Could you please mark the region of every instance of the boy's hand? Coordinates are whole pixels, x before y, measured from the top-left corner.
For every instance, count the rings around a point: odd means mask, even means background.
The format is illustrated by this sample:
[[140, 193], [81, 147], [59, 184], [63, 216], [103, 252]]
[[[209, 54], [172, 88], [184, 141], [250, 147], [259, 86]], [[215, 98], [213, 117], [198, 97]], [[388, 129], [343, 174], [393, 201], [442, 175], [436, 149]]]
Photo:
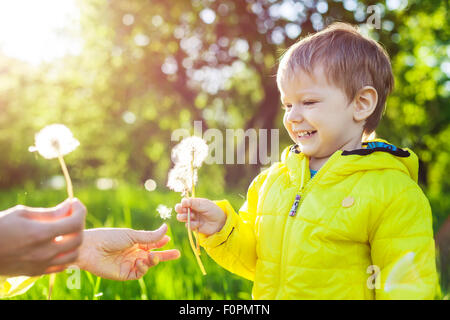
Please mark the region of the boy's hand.
[[158, 262], [171, 260], [179, 258], [180, 252], [175, 249], [160, 251], [151, 251], [154, 249], [161, 248], [171, 239], [165, 234], [167, 230], [167, 225], [163, 224], [160, 228], [154, 231], [140, 231], [124, 228], [103, 228], [84, 230], [84, 240], [80, 250], [79, 258], [76, 264], [81, 268], [103, 278], [122, 281], [127, 280], [135, 280], [140, 278], [144, 275], [150, 267], [155, 266]]
[[183, 198], [182, 201], [175, 206], [175, 210], [177, 213], [177, 220], [181, 222], [186, 222], [187, 227], [187, 223], [188, 207], [191, 211], [190, 220], [191, 229], [196, 230], [207, 236], [211, 235], [221, 230], [226, 221], [226, 215], [220, 207], [210, 200], [202, 198]]

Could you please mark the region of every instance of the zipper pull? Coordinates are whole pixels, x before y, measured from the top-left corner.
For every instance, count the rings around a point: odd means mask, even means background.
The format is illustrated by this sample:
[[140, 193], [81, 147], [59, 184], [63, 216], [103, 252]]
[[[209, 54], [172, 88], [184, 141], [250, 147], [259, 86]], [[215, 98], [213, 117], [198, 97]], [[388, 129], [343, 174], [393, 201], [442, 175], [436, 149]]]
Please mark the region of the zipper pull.
[[299, 202], [301, 198], [301, 197], [298, 193], [295, 198], [295, 200], [293, 204], [289, 213], [290, 214], [288, 215], [292, 217], [296, 215], [298, 208]]

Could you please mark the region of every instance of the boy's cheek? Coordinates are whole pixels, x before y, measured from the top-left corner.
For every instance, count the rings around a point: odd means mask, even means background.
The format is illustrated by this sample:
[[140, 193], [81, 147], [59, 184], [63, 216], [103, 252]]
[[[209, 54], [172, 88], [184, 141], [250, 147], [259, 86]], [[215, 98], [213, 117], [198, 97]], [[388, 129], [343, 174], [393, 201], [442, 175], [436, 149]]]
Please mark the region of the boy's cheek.
[[287, 132], [292, 139], [293, 137], [293, 136], [290, 124], [287, 121], [286, 115], [285, 113], [283, 120], [283, 124]]

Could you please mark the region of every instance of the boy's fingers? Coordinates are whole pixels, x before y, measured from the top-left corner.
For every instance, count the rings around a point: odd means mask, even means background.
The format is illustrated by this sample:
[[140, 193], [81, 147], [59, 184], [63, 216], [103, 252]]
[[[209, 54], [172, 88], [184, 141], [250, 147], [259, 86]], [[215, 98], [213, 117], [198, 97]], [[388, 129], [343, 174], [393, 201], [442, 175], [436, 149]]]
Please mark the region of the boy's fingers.
[[[188, 216], [187, 212], [186, 214], [177, 214], [177, 220], [181, 222], [187, 222]], [[190, 217], [192, 221], [196, 219], [196, 215], [193, 213], [191, 213]]]
[[183, 198], [181, 201], [181, 205], [184, 209], [185, 208], [191, 207], [191, 199], [189, 198]]
[[[198, 229], [199, 225], [199, 222], [197, 221], [191, 221], [190, 224], [190, 228], [191, 230], [195, 230]], [[185, 225], [187, 229], [188, 227], [188, 223], [186, 221]]]
[[167, 231], [167, 226], [164, 222], [164, 224], [156, 230], [152, 231], [139, 231], [130, 229], [126, 231], [128, 235], [133, 242], [139, 244], [153, 244], [158, 241], [162, 239]]
[[187, 208], [183, 207], [181, 203], [178, 203], [177, 205], [176, 203], [175, 210], [178, 213], [187, 213], [188, 209], [187, 211]]
[[207, 199], [199, 198], [192, 198], [187, 200], [191, 201], [189, 202], [190, 206], [189, 207], [193, 210], [199, 212], [203, 212], [207, 211], [207, 205], [208, 201]]

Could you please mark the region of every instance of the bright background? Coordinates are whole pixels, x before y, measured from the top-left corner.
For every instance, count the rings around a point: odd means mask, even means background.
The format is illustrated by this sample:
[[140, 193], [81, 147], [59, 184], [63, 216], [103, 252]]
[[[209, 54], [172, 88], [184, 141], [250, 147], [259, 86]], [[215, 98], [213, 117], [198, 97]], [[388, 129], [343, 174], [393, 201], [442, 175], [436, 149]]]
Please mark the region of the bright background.
[[[47, 0], [0, 1], [0, 180], [0, 211], [18, 203], [36, 206], [53, 206], [65, 199], [64, 184], [57, 161], [49, 161], [27, 151], [37, 131], [50, 123], [63, 123], [71, 129], [82, 145], [66, 158], [74, 183], [75, 193], [88, 207], [87, 227], [126, 227], [154, 229], [163, 222], [154, 214], [157, 204], [175, 205], [180, 196], [165, 188], [167, 173], [170, 168], [171, 133], [178, 128], [192, 129], [193, 120], [201, 120], [204, 128], [280, 129], [280, 149], [291, 143], [282, 128], [279, 97], [274, 78], [278, 59], [283, 50], [300, 38], [336, 20], [359, 24], [363, 32], [384, 44], [391, 57], [397, 85], [376, 134], [396, 145], [413, 149], [420, 158], [420, 185], [430, 200], [434, 216], [434, 227], [436, 234], [450, 214], [450, 100], [450, 36], [448, 2], [435, 0], [341, 1], [244, 0], [240, 1], [188, 0], [167, 1]], [[59, 273], [54, 294], [55, 299], [246, 299], [250, 298], [251, 283], [235, 276], [217, 266], [206, 254], [201, 255], [209, 275], [202, 277], [189, 248], [184, 227], [173, 218], [169, 222], [172, 239], [170, 247], [183, 248], [183, 258], [156, 266], [142, 280], [123, 283], [105, 280], [83, 273], [81, 290], [68, 290], [65, 285], [67, 274]], [[200, 170], [199, 196], [217, 199], [229, 197], [236, 209], [241, 205], [249, 183], [261, 168], [256, 165], [209, 165]], [[439, 262], [443, 292], [448, 292], [450, 278], [448, 234], [441, 232], [439, 240], [443, 253]], [[21, 299], [45, 299], [48, 279], [44, 277]], [[380, 29], [371, 29], [366, 26], [368, 5], [375, 5], [381, 14]], [[150, 179], [156, 182], [156, 190], [147, 191], [143, 184]]]

